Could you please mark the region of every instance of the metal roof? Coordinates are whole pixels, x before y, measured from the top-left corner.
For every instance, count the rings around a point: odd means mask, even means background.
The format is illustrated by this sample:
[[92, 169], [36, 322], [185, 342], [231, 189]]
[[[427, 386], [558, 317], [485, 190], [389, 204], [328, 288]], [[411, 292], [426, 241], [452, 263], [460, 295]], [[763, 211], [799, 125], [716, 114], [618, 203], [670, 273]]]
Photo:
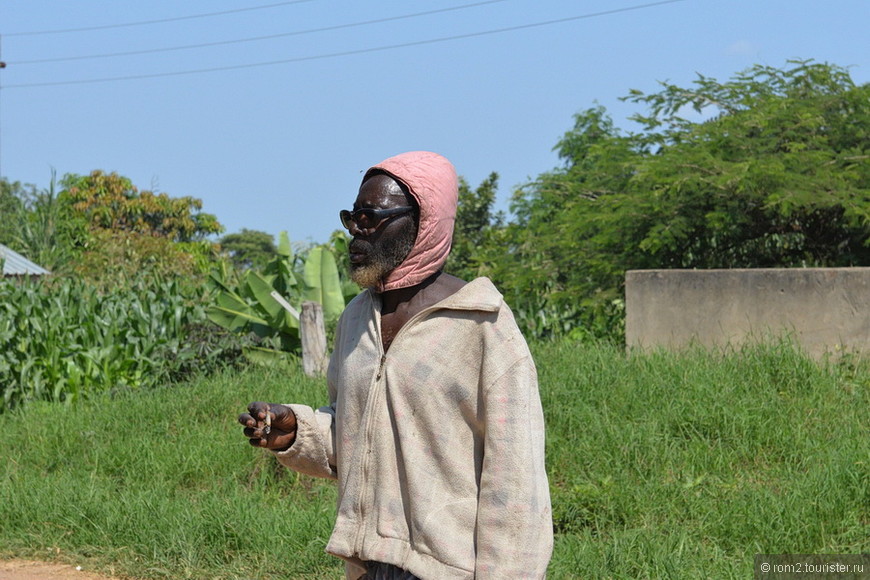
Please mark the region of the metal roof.
[[43, 275], [50, 274], [50, 272], [27, 259], [23, 256], [5, 246], [0, 243], [0, 262], [2, 262], [2, 273], [4, 276], [15, 275]]

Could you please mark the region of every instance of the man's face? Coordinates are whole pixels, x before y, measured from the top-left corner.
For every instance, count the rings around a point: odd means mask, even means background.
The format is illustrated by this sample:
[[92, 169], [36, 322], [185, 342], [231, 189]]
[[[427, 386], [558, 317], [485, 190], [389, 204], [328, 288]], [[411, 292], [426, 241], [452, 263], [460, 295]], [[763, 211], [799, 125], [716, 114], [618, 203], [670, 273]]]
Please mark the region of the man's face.
[[[402, 215], [387, 217], [382, 221], [363, 230], [352, 226], [349, 231], [353, 237], [349, 247], [352, 280], [361, 287], [366, 288], [376, 287], [383, 279], [405, 259], [413, 247], [417, 233], [417, 224], [413, 213], [406, 213]], [[377, 174], [364, 181], [352, 209], [391, 209], [414, 204], [410, 195], [405, 193], [397, 181], [387, 175]]]

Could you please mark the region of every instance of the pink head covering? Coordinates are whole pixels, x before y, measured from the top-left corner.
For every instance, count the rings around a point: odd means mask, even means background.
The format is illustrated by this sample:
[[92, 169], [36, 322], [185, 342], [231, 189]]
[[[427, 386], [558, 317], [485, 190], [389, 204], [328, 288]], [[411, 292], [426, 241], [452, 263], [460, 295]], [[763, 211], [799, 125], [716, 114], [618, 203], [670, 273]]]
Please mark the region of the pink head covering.
[[381, 170], [405, 185], [418, 204], [420, 211], [418, 232], [414, 247], [403, 262], [389, 273], [378, 290], [385, 291], [417, 285], [442, 268], [450, 251], [458, 200], [458, 179], [454, 166], [444, 157], [435, 153], [423, 151], [415, 151], [401, 154], [387, 159], [369, 168], [363, 178], [364, 182], [374, 170]]

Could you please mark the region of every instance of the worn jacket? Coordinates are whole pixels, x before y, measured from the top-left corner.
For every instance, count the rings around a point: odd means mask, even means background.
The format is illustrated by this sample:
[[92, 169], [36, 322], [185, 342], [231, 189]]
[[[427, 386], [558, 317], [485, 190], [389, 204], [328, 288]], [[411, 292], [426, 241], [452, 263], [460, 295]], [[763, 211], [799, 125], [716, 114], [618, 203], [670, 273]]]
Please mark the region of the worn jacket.
[[439, 303], [417, 314], [401, 328], [385, 355], [381, 344], [379, 294], [368, 289], [352, 301], [341, 317], [328, 374], [329, 405], [316, 410], [300, 405], [290, 405], [299, 421], [296, 441], [288, 450], [277, 454], [282, 463], [302, 473], [337, 479], [339, 487], [337, 520], [326, 551], [347, 560], [347, 577], [352, 580], [363, 574], [359, 562], [373, 560], [395, 564], [426, 580], [543, 578], [551, 555], [553, 541], [550, 498], [544, 460], [544, 423], [534, 363], [509, 308], [488, 278], [478, 278]]

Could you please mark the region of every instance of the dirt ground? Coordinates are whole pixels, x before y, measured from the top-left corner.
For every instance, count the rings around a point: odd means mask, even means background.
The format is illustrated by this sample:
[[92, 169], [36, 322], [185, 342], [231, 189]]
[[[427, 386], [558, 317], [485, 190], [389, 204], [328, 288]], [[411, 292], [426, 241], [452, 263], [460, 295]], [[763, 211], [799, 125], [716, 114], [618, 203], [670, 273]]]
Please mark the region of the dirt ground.
[[78, 566], [22, 560], [6, 560], [0, 562], [0, 580], [118, 580], [117, 578], [100, 575], [83, 569], [77, 569]]

